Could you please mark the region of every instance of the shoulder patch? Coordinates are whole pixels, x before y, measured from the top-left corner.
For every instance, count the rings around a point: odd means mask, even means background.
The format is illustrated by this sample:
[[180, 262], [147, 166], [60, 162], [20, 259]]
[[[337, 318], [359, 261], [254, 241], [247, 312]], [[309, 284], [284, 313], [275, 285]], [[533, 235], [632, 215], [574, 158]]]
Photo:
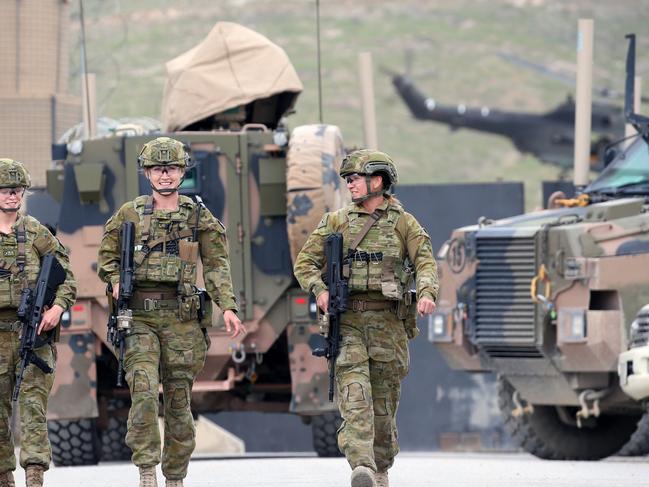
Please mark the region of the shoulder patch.
[[325, 213], [327, 214], [324, 214], [316, 228], [316, 229], [320, 229], [326, 227], [328, 222], [329, 217], [329, 213]]

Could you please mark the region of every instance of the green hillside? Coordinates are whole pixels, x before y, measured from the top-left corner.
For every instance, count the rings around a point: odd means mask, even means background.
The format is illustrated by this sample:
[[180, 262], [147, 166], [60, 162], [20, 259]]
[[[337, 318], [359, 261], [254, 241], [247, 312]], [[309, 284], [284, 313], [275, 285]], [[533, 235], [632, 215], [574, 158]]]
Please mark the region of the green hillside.
[[[595, 19], [595, 84], [622, 90], [626, 44], [623, 34], [637, 32], [640, 75], [649, 64], [649, 1], [455, 0], [451, 2], [432, 0], [369, 1], [321, 0], [321, 14], [324, 121], [341, 127], [347, 146], [362, 146], [362, 122], [358, 80], [357, 53], [369, 50], [374, 56], [376, 104], [380, 147], [396, 158], [403, 183], [430, 182], [516, 180], [525, 181], [528, 209], [540, 203], [540, 180], [557, 178], [560, 171], [529, 156], [522, 156], [507, 139], [464, 131], [451, 132], [442, 125], [414, 121], [394, 91], [389, 77], [379, 71], [380, 66], [403, 72], [407, 49], [413, 52], [412, 74], [422, 91], [442, 102], [482, 105], [503, 109], [545, 112], [560, 103], [571, 90], [569, 86], [503, 60], [497, 53], [504, 52], [567, 72], [574, 71], [577, 21], [581, 16]], [[286, 50], [305, 86], [290, 121], [291, 126], [318, 121], [315, 0], [158, 0], [84, 0], [89, 70], [98, 73], [98, 95], [101, 114], [113, 117], [145, 115], [159, 117], [165, 73], [164, 63], [198, 43], [217, 21], [238, 22], [267, 36]], [[72, 57], [72, 87], [79, 87], [79, 42], [75, 42]], [[73, 2], [72, 40], [79, 39], [77, 2]]]

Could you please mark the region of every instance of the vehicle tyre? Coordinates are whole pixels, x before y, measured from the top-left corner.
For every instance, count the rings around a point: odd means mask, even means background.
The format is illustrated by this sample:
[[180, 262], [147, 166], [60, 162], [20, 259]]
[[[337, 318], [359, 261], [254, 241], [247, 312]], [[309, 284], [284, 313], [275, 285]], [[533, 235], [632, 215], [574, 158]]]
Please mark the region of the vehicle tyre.
[[313, 446], [315, 451], [319, 457], [339, 457], [343, 456], [338, 447], [337, 440], [337, 432], [342, 422], [342, 419], [338, 412], [329, 412], [324, 414], [312, 417], [311, 423], [313, 439]]
[[644, 456], [649, 454], [649, 410], [644, 413], [638, 422], [636, 431], [632, 434], [629, 440], [620, 450], [616, 455], [623, 456]]
[[[514, 417], [511, 413], [515, 408], [513, 398], [514, 388], [502, 377], [498, 377], [498, 402], [506, 430], [516, 444], [526, 451], [540, 458], [556, 460], [596, 460], [615, 454], [631, 437], [637, 426], [638, 416], [614, 415], [602, 415], [595, 419], [595, 423], [581, 428], [563, 419], [566, 415], [560, 414], [559, 408], [554, 406], [534, 406], [533, 412]], [[569, 413], [573, 417], [572, 408]]]
[[130, 461], [132, 454], [131, 449], [126, 445], [125, 438], [127, 430], [127, 417], [123, 412], [128, 409], [128, 402], [122, 399], [110, 399], [107, 406], [108, 415], [106, 428], [101, 431], [101, 461]]
[[96, 465], [100, 458], [101, 450], [95, 418], [84, 418], [79, 420], [52, 420], [48, 421], [48, 432], [52, 450], [52, 457], [53, 463], [57, 466], [71, 466]]

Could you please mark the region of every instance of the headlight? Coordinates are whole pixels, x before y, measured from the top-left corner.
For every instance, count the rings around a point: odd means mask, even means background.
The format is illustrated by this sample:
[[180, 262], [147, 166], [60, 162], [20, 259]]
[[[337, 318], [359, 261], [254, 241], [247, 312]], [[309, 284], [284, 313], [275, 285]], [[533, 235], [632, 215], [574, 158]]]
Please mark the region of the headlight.
[[442, 311], [431, 313], [428, 318], [428, 340], [433, 343], [440, 342], [452, 342], [452, 322], [450, 313], [446, 313]]
[[587, 324], [586, 315], [584, 309], [578, 308], [563, 308], [558, 311], [558, 325], [559, 341], [561, 342], [574, 343], [585, 342], [587, 337]]

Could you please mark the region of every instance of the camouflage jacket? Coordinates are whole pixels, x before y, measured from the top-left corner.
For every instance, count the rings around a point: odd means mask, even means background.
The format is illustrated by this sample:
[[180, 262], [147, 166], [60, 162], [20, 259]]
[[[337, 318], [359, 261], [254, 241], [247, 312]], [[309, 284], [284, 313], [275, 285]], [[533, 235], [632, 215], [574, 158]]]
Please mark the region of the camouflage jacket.
[[17, 220], [12, 227], [14, 232], [8, 235], [0, 233], [0, 251], [2, 255], [2, 267], [11, 271], [11, 275], [0, 279], [0, 309], [13, 309], [18, 307], [23, 281], [15, 266], [18, 253], [17, 233], [20, 227], [24, 225], [26, 237], [25, 250], [26, 261], [24, 271], [28, 286], [33, 286], [38, 276], [41, 258], [45, 255], [50, 253], [54, 255], [66, 272], [66, 280], [58, 287], [53, 304], [59, 305], [65, 310], [69, 309], [76, 299], [76, 283], [70, 267], [67, 251], [59, 241], [51, 234], [49, 230], [34, 218], [27, 215], [19, 215]]
[[[198, 226], [197, 238], [199, 245], [199, 253], [203, 268], [203, 276], [206, 289], [213, 301], [223, 310], [238, 310], [231, 279], [227, 240], [224, 225], [206, 208], [201, 208]], [[141, 243], [143, 227], [142, 216], [148, 196], [140, 196], [134, 200], [126, 203], [107, 221], [98, 255], [98, 274], [101, 280], [115, 284], [119, 282], [120, 255], [120, 243], [119, 236], [121, 225], [128, 220], [136, 223], [135, 248]], [[180, 230], [193, 229], [196, 224], [195, 217], [196, 203], [188, 197], [181, 195], [178, 209], [174, 211], [158, 210], [154, 209], [151, 217], [150, 232], [150, 239], [156, 239]], [[142, 264], [143, 268], [151, 268], [156, 266], [164, 252], [152, 251]], [[136, 267], [135, 278], [135, 287], [153, 287], [160, 282], [143, 280]], [[170, 239], [165, 242], [165, 248], [178, 244]]]
[[[429, 235], [411, 214], [404, 211], [400, 204], [386, 199], [377, 209], [387, 213], [397, 214], [397, 222], [392, 228], [398, 238], [394, 240], [386, 238], [376, 224], [370, 230], [360, 243], [359, 249], [369, 245], [375, 251], [378, 243], [379, 248], [382, 240], [398, 242], [401, 247], [395, 251], [403, 261], [406, 256], [415, 265], [417, 300], [426, 297], [436, 300], [439, 288], [436, 263], [434, 259]], [[299, 253], [294, 266], [294, 273], [302, 288], [318, 296], [327, 289], [321, 274], [325, 266], [324, 243], [328, 235], [335, 233], [343, 233], [344, 251], [345, 256], [354, 236], [350, 234], [350, 220], [357, 229], [370, 217], [368, 211], [361, 205], [353, 203], [335, 212], [326, 213]]]

